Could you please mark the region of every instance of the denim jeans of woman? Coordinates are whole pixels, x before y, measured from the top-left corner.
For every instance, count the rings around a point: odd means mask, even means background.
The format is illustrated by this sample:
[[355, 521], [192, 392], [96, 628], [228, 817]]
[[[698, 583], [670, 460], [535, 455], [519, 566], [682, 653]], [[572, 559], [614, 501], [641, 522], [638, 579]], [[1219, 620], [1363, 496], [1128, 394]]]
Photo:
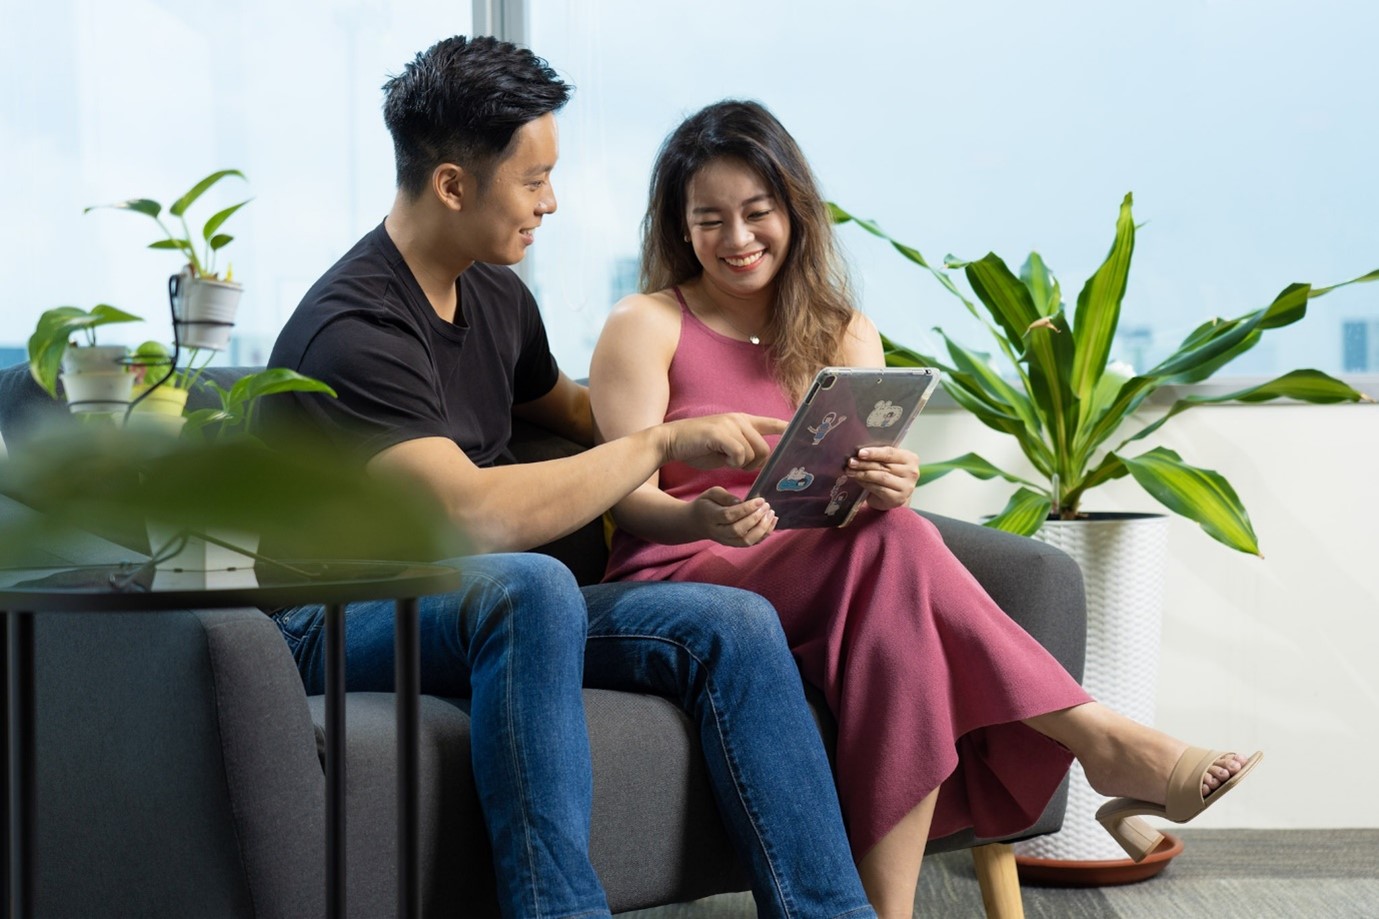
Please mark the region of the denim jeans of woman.
[[[758, 912], [764, 916], [873, 916], [853, 867], [829, 767], [775, 612], [755, 594], [711, 585], [655, 583], [606, 584], [580, 589], [566, 567], [543, 555], [518, 553], [449, 560], [463, 575], [460, 589], [419, 603], [422, 692], [470, 698], [473, 774], [492, 843], [500, 904], [506, 917], [607, 916], [607, 902], [587, 855], [593, 779], [580, 685], [663, 695], [678, 701], [697, 726], [716, 800], [726, 826], [751, 876]], [[393, 603], [352, 604], [346, 611], [347, 688], [352, 691], [391, 691], [393, 684]], [[276, 617], [311, 694], [324, 691], [323, 609], [312, 605], [282, 612]]]

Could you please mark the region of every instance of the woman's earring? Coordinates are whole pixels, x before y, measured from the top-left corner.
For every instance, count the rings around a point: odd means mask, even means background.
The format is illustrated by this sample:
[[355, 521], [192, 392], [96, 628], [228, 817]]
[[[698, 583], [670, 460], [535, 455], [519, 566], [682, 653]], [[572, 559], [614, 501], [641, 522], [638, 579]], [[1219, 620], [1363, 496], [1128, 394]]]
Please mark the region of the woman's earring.
[[683, 236], [684, 242], [688, 243], [690, 242], [690, 238], [687, 234]]

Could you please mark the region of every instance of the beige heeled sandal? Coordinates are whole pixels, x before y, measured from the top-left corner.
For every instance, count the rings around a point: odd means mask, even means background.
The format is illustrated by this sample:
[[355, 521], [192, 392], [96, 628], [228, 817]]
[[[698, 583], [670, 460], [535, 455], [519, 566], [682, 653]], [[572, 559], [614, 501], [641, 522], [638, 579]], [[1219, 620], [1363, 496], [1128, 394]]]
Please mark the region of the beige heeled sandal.
[[1157, 847], [1163, 836], [1138, 815], [1147, 815], [1164, 818], [1176, 823], [1185, 823], [1194, 818], [1242, 780], [1262, 758], [1262, 752], [1256, 752], [1246, 761], [1240, 770], [1204, 798], [1201, 792], [1202, 780], [1211, 766], [1229, 752], [1190, 747], [1177, 761], [1169, 779], [1165, 806], [1133, 798], [1123, 797], [1112, 799], [1098, 809], [1095, 817], [1135, 862], [1140, 862]]

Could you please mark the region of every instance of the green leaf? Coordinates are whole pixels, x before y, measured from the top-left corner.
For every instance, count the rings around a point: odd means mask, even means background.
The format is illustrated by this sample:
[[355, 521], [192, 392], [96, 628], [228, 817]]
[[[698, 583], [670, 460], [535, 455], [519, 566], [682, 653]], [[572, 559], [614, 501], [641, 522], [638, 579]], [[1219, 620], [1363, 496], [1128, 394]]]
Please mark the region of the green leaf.
[[161, 212], [161, 206], [158, 202], [148, 199], [129, 199], [111, 204], [89, 206], [83, 209], [83, 215], [97, 209], [121, 209], [130, 210], [147, 215], [157, 220]]
[[1051, 505], [1051, 501], [1048, 495], [1021, 488], [1012, 496], [1004, 509], [992, 519], [985, 522], [985, 526], [1025, 536], [1031, 536], [1037, 532], [1048, 518]]
[[1288, 373], [1266, 383], [1217, 398], [1213, 401], [1238, 401], [1251, 403], [1286, 398], [1318, 404], [1332, 404], [1342, 402], [1374, 402], [1373, 398], [1357, 390], [1340, 380], [1314, 369], [1300, 369]]
[[205, 408], [186, 412], [184, 416], [185, 420], [182, 430], [182, 437], [192, 442], [198, 442], [198, 438], [193, 435], [198, 435], [210, 425], [223, 423], [232, 420], [232, 416], [222, 409]]
[[919, 485], [925, 485], [937, 480], [950, 472], [962, 471], [982, 480], [1000, 478], [1015, 484], [1035, 486], [1026, 479], [1004, 471], [977, 454], [970, 452], [948, 460], [931, 463], [922, 463]]
[[244, 179], [243, 173], [238, 170], [228, 169], [213, 173], [200, 181], [173, 204], [169, 209], [169, 213], [175, 216], [180, 217], [184, 215], [186, 210], [207, 190], [223, 178], [233, 175]]
[[883, 334], [881, 335], [886, 366], [891, 367], [938, 367], [939, 363], [935, 358], [929, 357], [913, 350], [890, 339]]
[[1022, 266], [1019, 279], [1024, 283], [1039, 314], [1043, 316], [1051, 316], [1057, 313], [1061, 305], [1061, 293], [1059, 283], [1037, 252], [1031, 252]]
[[1042, 424], [1027, 395], [1011, 386], [992, 366], [989, 355], [979, 352], [969, 351], [954, 341], [940, 329], [935, 329], [943, 338], [956, 367], [980, 386], [987, 399], [993, 406], [1007, 410], [1017, 416], [1034, 437], [1042, 431]]
[[1287, 398], [1315, 404], [1334, 404], [1344, 402], [1374, 402], [1373, 398], [1353, 388], [1349, 385], [1320, 371], [1304, 369], [1291, 372], [1268, 382], [1220, 396], [1190, 395], [1176, 401], [1167, 413], [1126, 440], [1122, 445], [1141, 439], [1156, 431], [1171, 418], [1187, 410], [1201, 405], [1234, 402], [1256, 403], [1281, 398]]
[[206, 385], [217, 394], [221, 402], [220, 417], [205, 421], [217, 421], [221, 424], [219, 435], [249, 427], [257, 401], [264, 396], [287, 392], [319, 392], [336, 398], [335, 390], [321, 381], [286, 368], [271, 368], [266, 370], [240, 376], [228, 390], [211, 381], [206, 381]]
[[1053, 317], [1040, 317], [1026, 285], [1013, 274], [999, 257], [989, 254], [979, 260], [968, 264], [965, 271], [975, 293], [992, 314], [1012, 348], [1022, 351], [1027, 365], [1029, 396], [1034, 409], [1041, 417], [1054, 456], [1065, 454], [1073, 433], [1074, 403], [1068, 377], [1073, 355], [1073, 341], [1065, 331], [1066, 321], [1061, 312]]
[[1226, 480], [1215, 471], [1189, 465], [1174, 451], [1160, 447], [1137, 457], [1119, 457], [1134, 478], [1153, 497], [1172, 511], [1197, 522], [1205, 532], [1224, 544], [1244, 553], [1261, 555], [1249, 517], [1236, 493]]
[[226, 234], [218, 234], [208, 240], [208, 246], [211, 251], [217, 251], [232, 241], [234, 237]]
[[827, 202], [830, 214], [835, 224], [853, 222], [867, 232], [890, 243], [894, 249], [907, 259], [929, 271], [945, 289], [962, 302], [972, 315], [980, 317], [975, 305], [965, 297], [946, 273], [933, 267], [918, 250], [893, 238], [872, 221], [856, 217], [832, 202]]
[[192, 244], [186, 240], [176, 238], [159, 240], [149, 244], [146, 248], [153, 249], [169, 249], [180, 250], [188, 252], [192, 251]]
[[253, 400], [267, 395], [286, 392], [320, 392], [335, 397], [336, 393], [330, 386], [323, 382], [286, 368], [273, 368], [245, 375], [236, 382], [232, 390], [240, 390], [239, 396], [247, 400]]
[[72, 526], [87, 532], [142, 533], [147, 518], [197, 530], [219, 527], [257, 532], [270, 553], [286, 550], [295, 558], [437, 559], [464, 553], [454, 526], [426, 492], [397, 478], [368, 475], [354, 457], [285, 443], [270, 450], [245, 437], [216, 443], [174, 439], [152, 443], [149, 438], [112, 426], [107, 430], [67, 425], [60, 436], [46, 433], [29, 440], [0, 467], [0, 490], [42, 513], [0, 521], [0, 563], [11, 564], [33, 543], [35, 526]]
[[223, 223], [238, 210], [250, 201], [249, 200], [233, 205], [217, 213], [210, 218], [205, 225], [203, 231], [203, 238], [208, 241], [212, 241], [212, 237]]
[[964, 269], [976, 295], [996, 321], [1004, 336], [1020, 352], [1024, 352], [1025, 333], [1041, 315], [1035, 307], [1030, 292], [997, 255], [989, 253], [981, 259], [966, 264]]
[[1079, 295], [1072, 330], [1075, 347], [1070, 381], [1075, 399], [1086, 405], [1090, 404], [1093, 391], [1105, 368], [1119, 320], [1121, 305], [1126, 288], [1134, 245], [1134, 226], [1131, 213], [1132, 195], [1127, 192], [1121, 205], [1113, 243], [1106, 259], [1085, 285]]

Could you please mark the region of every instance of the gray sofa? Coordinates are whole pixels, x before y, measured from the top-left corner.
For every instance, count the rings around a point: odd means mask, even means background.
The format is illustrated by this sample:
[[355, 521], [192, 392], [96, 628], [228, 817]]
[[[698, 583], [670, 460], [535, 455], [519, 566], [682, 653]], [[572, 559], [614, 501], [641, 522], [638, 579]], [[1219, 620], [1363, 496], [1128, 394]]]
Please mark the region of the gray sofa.
[[[41, 615], [37, 617], [37, 911], [42, 917], [312, 917], [324, 913], [324, 782], [320, 757], [324, 700], [306, 695], [276, 626], [256, 609], [107, 616]], [[584, 695], [596, 773], [591, 853], [615, 912], [748, 888], [715, 811], [690, 723], [671, 702], [658, 697], [588, 689]], [[436, 916], [496, 916], [490, 859], [471, 778], [465, 701], [423, 697], [421, 707], [421, 872], [425, 913]], [[949, 545], [1004, 608], [1077, 676], [1081, 673], [1085, 629], [1083, 586], [1076, 564], [1052, 547], [954, 520], [933, 517]], [[347, 912], [356, 917], [392, 916], [395, 899], [394, 715], [390, 694], [349, 693], [347, 704]], [[0, 369], [0, 430], [11, 453], [20, 451], [40, 420], [66, 412], [29, 381], [26, 366]], [[137, 557], [143, 548], [74, 533], [29, 548], [35, 560], [80, 563]], [[605, 550], [597, 522], [544, 549], [565, 561], [583, 582], [601, 574]], [[989, 915], [1011, 915], [1013, 867], [1004, 848], [986, 848], [977, 863], [1007, 888], [987, 890]], [[515, 448], [524, 461], [558, 455], [574, 446], [524, 428]], [[1061, 794], [1028, 834], [1052, 832], [1062, 823]], [[980, 846], [970, 833], [933, 841], [930, 852]], [[32, 513], [18, 502], [0, 497], [0, 515]], [[831, 720], [814, 695], [821, 728], [831, 745]], [[242, 370], [214, 369], [212, 377], [226, 383]]]

